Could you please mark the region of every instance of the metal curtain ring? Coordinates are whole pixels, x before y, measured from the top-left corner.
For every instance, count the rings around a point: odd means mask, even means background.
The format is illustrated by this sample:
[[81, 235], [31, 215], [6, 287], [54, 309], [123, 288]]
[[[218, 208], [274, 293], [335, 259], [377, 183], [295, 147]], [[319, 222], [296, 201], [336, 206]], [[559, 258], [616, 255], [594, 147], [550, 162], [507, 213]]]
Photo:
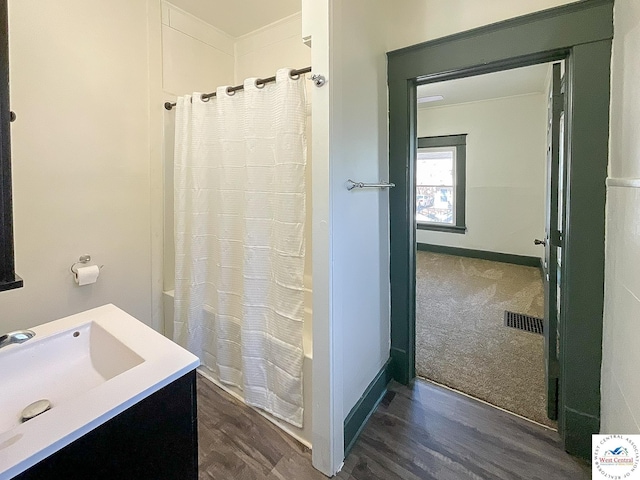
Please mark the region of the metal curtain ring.
[[259, 89], [263, 89], [264, 88], [266, 84], [262, 79], [258, 78], [257, 77], [254, 83], [255, 87]]

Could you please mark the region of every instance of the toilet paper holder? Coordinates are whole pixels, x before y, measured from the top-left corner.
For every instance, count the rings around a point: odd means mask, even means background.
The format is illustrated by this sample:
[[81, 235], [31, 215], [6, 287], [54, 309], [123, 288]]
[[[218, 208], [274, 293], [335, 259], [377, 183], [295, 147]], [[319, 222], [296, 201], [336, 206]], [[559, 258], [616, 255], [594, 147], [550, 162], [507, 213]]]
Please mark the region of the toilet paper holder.
[[[78, 261], [73, 263], [70, 268], [71, 272], [77, 277], [78, 272], [77, 269], [77, 265], [80, 264], [86, 265], [87, 264], [91, 261], [91, 256], [88, 254], [84, 254], [79, 257]], [[100, 264], [99, 268], [101, 271], [104, 266], [105, 265], [101, 265]]]

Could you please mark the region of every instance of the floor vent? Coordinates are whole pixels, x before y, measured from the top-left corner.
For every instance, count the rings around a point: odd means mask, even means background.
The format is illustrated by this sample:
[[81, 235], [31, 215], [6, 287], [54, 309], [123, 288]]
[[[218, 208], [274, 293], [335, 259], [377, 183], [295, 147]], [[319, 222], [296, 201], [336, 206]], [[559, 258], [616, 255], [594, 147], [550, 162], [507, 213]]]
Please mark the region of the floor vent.
[[543, 335], [543, 319], [527, 315], [517, 313], [509, 311], [504, 311], [504, 324], [505, 326], [517, 329], [536, 334]]

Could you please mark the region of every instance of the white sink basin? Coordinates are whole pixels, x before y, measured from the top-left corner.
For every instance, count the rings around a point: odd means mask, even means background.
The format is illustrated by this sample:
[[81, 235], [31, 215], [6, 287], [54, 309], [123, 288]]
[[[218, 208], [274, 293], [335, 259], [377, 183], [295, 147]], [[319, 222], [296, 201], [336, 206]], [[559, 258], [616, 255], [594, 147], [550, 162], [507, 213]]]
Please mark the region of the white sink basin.
[[[0, 480], [9, 479], [88, 432], [149, 395], [198, 366], [198, 358], [114, 306], [105, 306], [32, 328], [36, 336], [22, 344], [0, 348], [0, 377], [2, 381], [0, 392]], [[26, 406], [42, 398], [51, 401], [51, 409], [26, 422], [21, 422], [21, 412]]]

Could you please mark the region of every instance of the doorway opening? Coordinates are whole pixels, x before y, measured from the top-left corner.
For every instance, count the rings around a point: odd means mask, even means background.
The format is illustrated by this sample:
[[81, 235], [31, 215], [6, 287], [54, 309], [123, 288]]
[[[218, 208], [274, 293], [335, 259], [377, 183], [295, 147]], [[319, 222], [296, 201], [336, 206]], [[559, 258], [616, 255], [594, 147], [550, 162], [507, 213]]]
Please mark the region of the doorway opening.
[[[462, 392], [551, 428], [557, 428], [555, 417], [549, 418], [545, 372], [545, 339], [543, 335], [546, 298], [543, 268], [546, 262], [544, 240], [534, 243], [534, 239], [543, 238], [551, 202], [545, 199], [552, 189], [547, 186], [548, 155], [552, 141], [553, 63], [545, 63], [514, 69], [416, 86], [416, 164], [415, 168], [416, 212], [416, 330], [416, 375]], [[553, 403], [558, 395], [552, 391]]]
[[[391, 356], [389, 371], [394, 379], [408, 385], [415, 377], [415, 314], [416, 232], [410, 226], [415, 223], [416, 207], [415, 189], [416, 133], [416, 86], [543, 63], [565, 60], [566, 70], [566, 184], [564, 208], [565, 228], [562, 233], [552, 232], [554, 242], [562, 248], [561, 304], [557, 338], [547, 340], [545, 356], [556, 360], [546, 366], [546, 384], [557, 389], [558, 432], [565, 448], [570, 453], [587, 458], [591, 455], [591, 434], [599, 432], [604, 266], [605, 186], [608, 156], [611, 41], [613, 37], [613, 0], [585, 0], [412, 46], [388, 53], [389, 115], [390, 135], [389, 180], [397, 186], [390, 193]], [[548, 270], [544, 281], [559, 281]], [[553, 306], [556, 302], [546, 301], [545, 306]]]

